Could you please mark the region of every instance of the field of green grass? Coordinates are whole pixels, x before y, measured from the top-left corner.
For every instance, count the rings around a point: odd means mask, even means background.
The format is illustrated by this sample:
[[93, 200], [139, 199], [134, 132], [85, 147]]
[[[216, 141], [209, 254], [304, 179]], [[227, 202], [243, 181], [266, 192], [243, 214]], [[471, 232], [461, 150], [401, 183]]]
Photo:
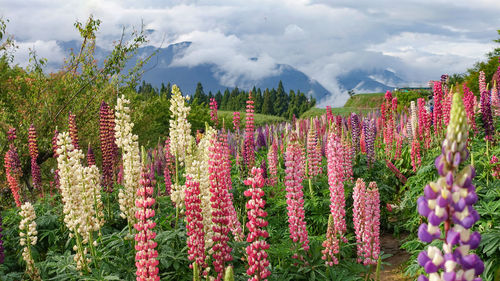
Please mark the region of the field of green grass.
[[[254, 116], [255, 126], [258, 127], [267, 124], [277, 123], [286, 121], [285, 118], [277, 116], [268, 115], [260, 114], [254, 114]], [[233, 111], [218, 111], [218, 113], [219, 123], [222, 124], [223, 119], [226, 125], [226, 128], [232, 128], [233, 126]], [[240, 112], [240, 128], [244, 128], [245, 124], [245, 122], [246, 112]]]
[[[346, 116], [353, 112], [360, 114], [367, 113], [379, 109], [380, 104], [384, 101], [384, 93], [369, 93], [367, 94], [358, 94], [351, 97], [349, 99], [343, 107], [332, 108], [332, 113], [336, 115], [341, 115]], [[326, 109], [322, 108], [312, 108], [304, 113], [299, 117], [304, 118], [308, 118], [322, 115], [326, 113]]]

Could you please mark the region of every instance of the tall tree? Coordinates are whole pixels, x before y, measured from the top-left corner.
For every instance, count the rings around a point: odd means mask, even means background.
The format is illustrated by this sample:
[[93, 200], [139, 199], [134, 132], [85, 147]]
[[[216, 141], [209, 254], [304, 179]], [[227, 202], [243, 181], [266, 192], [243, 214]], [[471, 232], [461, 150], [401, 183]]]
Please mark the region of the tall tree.
[[194, 95], [193, 99], [193, 103], [197, 104], [201, 104], [203, 103], [207, 104], [206, 96], [203, 90], [203, 87], [200, 81], [199, 83], [198, 81], [197, 86]]

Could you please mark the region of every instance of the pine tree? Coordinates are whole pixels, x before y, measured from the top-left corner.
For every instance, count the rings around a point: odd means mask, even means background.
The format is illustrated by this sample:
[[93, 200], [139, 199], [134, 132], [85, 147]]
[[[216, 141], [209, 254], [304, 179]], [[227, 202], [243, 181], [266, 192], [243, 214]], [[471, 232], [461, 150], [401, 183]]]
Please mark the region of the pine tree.
[[204, 103], [207, 104], [206, 96], [203, 90], [203, 87], [200, 81], [199, 83], [198, 81], [197, 85], [193, 99], [193, 103], [196, 104], [200, 104]]

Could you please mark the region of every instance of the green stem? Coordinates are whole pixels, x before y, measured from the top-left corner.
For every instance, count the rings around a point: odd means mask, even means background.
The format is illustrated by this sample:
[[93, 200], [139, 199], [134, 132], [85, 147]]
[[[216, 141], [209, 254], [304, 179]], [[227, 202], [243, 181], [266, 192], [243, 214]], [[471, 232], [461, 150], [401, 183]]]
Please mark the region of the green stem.
[[365, 277], [365, 281], [368, 281], [369, 279], [369, 278], [371, 271], [372, 267], [373, 266], [369, 265], [368, 272], [367, 272]]

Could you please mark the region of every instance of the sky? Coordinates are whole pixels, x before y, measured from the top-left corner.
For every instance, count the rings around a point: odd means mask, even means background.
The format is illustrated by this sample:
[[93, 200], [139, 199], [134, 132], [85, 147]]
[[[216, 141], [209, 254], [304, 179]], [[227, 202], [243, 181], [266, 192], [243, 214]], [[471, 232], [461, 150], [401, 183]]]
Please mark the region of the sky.
[[410, 1], [342, 0], [338, 1], [316, 0], [223, 0], [161, 1], [157, 0], [133, 1], [128, 0], [50, 1], [37, 0], [17, 1], [0, 0], [0, 17], [9, 20], [7, 30], [15, 38], [18, 48], [15, 54], [15, 62], [25, 66], [29, 58], [29, 49], [35, 49], [39, 57], [44, 57], [53, 63], [62, 63], [65, 55], [56, 42], [79, 39], [79, 35], [73, 25], [77, 21], [85, 22], [90, 14], [102, 21], [98, 35], [97, 44], [105, 48], [112, 48], [112, 42], [119, 39], [123, 28], [129, 31], [140, 28], [142, 23], [149, 31], [149, 44], [157, 47], [187, 41], [193, 42], [182, 57], [177, 57], [172, 64], [180, 66], [193, 66], [205, 63], [215, 64], [220, 71], [227, 74], [220, 76], [222, 84], [229, 86], [241, 76], [254, 81], [280, 72], [277, 64], [287, 64], [293, 66], [321, 84], [332, 93], [340, 92], [336, 77], [355, 69], [391, 69], [409, 83], [424, 84], [431, 79], [439, 79], [441, 74], [463, 73], [477, 61], [483, 59], [487, 53], [497, 46], [492, 40], [499, 38], [497, 31], [500, 27], [500, 0]]

